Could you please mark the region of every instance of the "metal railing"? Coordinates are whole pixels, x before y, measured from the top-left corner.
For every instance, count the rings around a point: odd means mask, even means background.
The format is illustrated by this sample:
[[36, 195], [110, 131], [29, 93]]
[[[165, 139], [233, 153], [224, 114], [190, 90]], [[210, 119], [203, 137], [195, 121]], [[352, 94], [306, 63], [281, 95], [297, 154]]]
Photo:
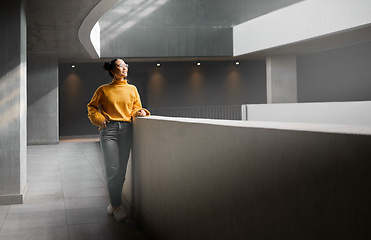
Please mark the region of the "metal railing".
[[208, 106], [186, 107], [181, 107], [159, 108], [150, 108], [149, 110], [152, 115], [164, 116], [173, 117], [178, 117], [201, 118], [214, 119], [237, 120], [242, 120], [241, 111], [241, 105], [223, 105], [221, 106]]

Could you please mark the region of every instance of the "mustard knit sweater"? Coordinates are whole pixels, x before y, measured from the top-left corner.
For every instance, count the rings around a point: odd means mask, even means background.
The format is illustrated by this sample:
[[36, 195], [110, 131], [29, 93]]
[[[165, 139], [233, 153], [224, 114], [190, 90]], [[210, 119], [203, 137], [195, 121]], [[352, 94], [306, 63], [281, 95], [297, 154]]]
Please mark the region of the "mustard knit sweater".
[[127, 80], [117, 81], [113, 80], [110, 84], [106, 84], [99, 87], [95, 92], [91, 100], [87, 106], [88, 110], [88, 116], [93, 125], [101, 126], [105, 118], [106, 120], [113, 121], [126, 121], [130, 122], [133, 117], [137, 116], [138, 111], [142, 109], [146, 111], [147, 115], [150, 114], [148, 110], [142, 108], [139, 94], [136, 87], [134, 85], [128, 84]]

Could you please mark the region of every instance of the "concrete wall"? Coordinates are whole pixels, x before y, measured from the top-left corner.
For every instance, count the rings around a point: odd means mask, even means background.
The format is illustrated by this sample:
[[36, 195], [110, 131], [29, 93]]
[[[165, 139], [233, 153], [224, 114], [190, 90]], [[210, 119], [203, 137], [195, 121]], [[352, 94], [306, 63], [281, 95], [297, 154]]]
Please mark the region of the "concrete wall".
[[159, 0], [148, 3], [132, 0], [128, 0], [120, 2], [100, 19], [99, 23], [101, 27], [101, 57], [114, 57], [118, 56], [133, 57], [187, 57], [204, 56], [208, 57], [217, 56], [233, 56], [233, 39], [232, 26], [297, 2], [301, 0], [282, 0], [278, 1], [264, 0], [230, 0], [227, 5], [219, 0], [190, 0], [186, 1], [180, 0]]
[[27, 117], [27, 140], [28, 144], [51, 144], [59, 142], [59, 109], [58, 86], [58, 61], [55, 55], [48, 54], [29, 54], [27, 63], [28, 67], [27, 102], [28, 106]]
[[288, 55], [283, 56], [271, 56], [267, 57], [266, 63], [267, 79], [267, 103], [297, 103], [297, 73], [296, 56]]
[[315, 123], [333, 124], [354, 125], [360, 125], [371, 126], [371, 114], [369, 110], [371, 109], [371, 101], [365, 101], [363, 102], [344, 102], [322, 103], [311, 103], [289, 104], [259, 104], [245, 105], [247, 109], [247, 115], [245, 119], [249, 121], [259, 121], [282, 122], [292, 122]]
[[0, 126], [0, 205], [5, 204], [9, 204], [22, 203], [27, 187], [27, 164], [26, 160], [27, 122], [27, 95], [26, 86], [27, 82], [26, 69], [26, 33], [26, 18], [25, 14], [24, 1], [19, 0], [6, 3], [6, 8], [0, 8], [0, 14], [2, 19], [0, 23], [1, 34], [0, 39], [0, 47], [1, 51], [0, 58], [0, 113], [1, 117]]
[[133, 175], [133, 195], [131, 200], [138, 218], [149, 231], [158, 239], [329, 239], [366, 239], [369, 235], [370, 203], [371, 135], [371, 128], [349, 129], [309, 124], [260, 123], [235, 121], [183, 119], [151, 117], [147, 118], [137, 118], [134, 124]]
[[[206, 57], [211, 56], [232, 56], [233, 51], [232, 42], [232, 28], [197, 28], [191, 27], [173, 28], [169, 27], [165, 28], [147, 27], [132, 29], [129, 27], [125, 29], [121, 29], [122, 33], [118, 35], [114, 34], [107, 34], [101, 33], [101, 58], [108, 58], [114, 56], [137, 57], [165, 57], [180, 56], [187, 57], [202, 56]], [[165, 38], [163, 36], [170, 36]]]
[[332, 50], [317, 53], [298, 57], [297, 59], [298, 89], [298, 102], [323, 102], [346, 101], [367, 101], [371, 100], [371, 70], [370, 66], [371, 58], [371, 40], [369, 42]]

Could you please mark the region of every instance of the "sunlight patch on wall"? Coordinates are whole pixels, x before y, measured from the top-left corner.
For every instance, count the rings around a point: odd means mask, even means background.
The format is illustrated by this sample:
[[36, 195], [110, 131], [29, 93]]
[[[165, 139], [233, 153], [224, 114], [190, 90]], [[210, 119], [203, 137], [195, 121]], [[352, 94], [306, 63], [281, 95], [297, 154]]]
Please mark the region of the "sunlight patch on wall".
[[111, 24], [107, 28], [101, 29], [101, 35], [105, 36], [109, 33], [110, 39], [114, 39], [125, 32], [132, 27], [141, 20], [149, 15], [170, 0], [138, 0], [140, 1], [134, 0], [130, 0], [126, 1], [122, 1], [120, 6], [115, 8], [115, 10], [110, 11], [105, 14], [110, 17]]
[[0, 122], [0, 129], [9, 125], [13, 121], [18, 118], [19, 118], [20, 114], [25, 114], [21, 111], [26, 111], [27, 107], [20, 104], [20, 86], [14, 88], [14, 83], [9, 83], [20, 77], [19, 72], [20, 74], [20, 65], [8, 73], [0, 78], [0, 118], [2, 119]]
[[14, 90], [6, 94], [6, 96], [1, 98], [0, 101], [0, 109], [4, 109], [2, 108], [6, 106], [6, 105], [8, 106], [13, 104], [13, 100], [17, 98], [18, 96], [19, 98], [19, 87], [18, 89], [14, 89]]
[[100, 57], [100, 26], [98, 21], [94, 26], [90, 34], [90, 39], [95, 50], [98, 56]]

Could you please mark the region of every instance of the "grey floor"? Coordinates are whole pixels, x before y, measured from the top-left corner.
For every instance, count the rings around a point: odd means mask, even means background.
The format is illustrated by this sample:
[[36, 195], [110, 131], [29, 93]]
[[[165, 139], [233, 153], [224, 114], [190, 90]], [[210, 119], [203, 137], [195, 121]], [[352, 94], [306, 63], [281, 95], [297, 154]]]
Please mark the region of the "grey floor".
[[128, 240], [135, 239], [144, 240], [148, 239], [131, 218], [126, 223], [119, 223], [112, 217], [107, 215], [106, 211], [109, 200], [105, 184], [101, 153], [97, 140], [62, 141], [56, 145], [28, 146], [28, 173], [29, 187], [24, 204], [0, 206], [0, 240], [30, 239], [45, 240], [78, 240], [87, 239], [91, 240], [100, 239], [124, 239]]

